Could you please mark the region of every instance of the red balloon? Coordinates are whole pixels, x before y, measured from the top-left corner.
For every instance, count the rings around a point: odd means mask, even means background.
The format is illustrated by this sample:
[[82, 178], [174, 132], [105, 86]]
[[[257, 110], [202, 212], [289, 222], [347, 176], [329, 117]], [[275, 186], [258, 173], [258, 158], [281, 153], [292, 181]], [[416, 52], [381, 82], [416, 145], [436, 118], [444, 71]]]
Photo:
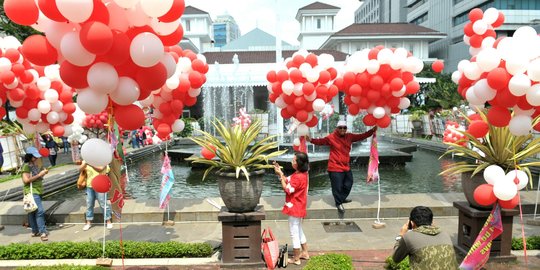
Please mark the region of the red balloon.
[[366, 115], [365, 115], [363, 119], [362, 118], [364, 124], [368, 126], [375, 126], [373, 125], [377, 124], [377, 120], [372, 114], [368, 114]]
[[298, 109], [304, 109], [302, 108], [306, 107], [307, 103], [306, 99], [302, 96], [298, 97], [296, 97], [294, 101], [294, 106]]
[[295, 83], [302, 82], [304, 79], [302, 75], [302, 72], [298, 69], [292, 69], [289, 75], [292, 82]]
[[91, 15], [87, 21], [88, 22], [97, 21], [95, 22], [100, 22], [106, 25], [110, 24], [109, 23], [110, 15], [107, 8], [104, 3], [100, 0], [95, 0], [93, 1], [94, 5], [93, 10]]
[[269, 83], [274, 83], [276, 81], [277, 77], [276, 71], [272, 70], [268, 72], [266, 77], [267, 79], [267, 81], [271, 82]]
[[302, 122], [302, 123], [307, 121], [309, 116], [308, 117], [308, 113], [304, 110], [301, 110], [297, 111], [296, 115], [296, 119], [300, 122]]
[[498, 201], [500, 206], [505, 209], [514, 209], [519, 203], [519, 199], [520, 201], [519, 195], [515, 195], [511, 200], [505, 201], [500, 200]]
[[312, 53], [310, 53], [306, 56], [305, 61], [306, 62], [308, 63], [313, 67], [317, 66], [318, 62], [318, 59], [316, 55]]
[[210, 160], [212, 159], [217, 155], [213, 152], [216, 150], [212, 150], [214, 151], [208, 149], [204, 147], [201, 150], [201, 154], [205, 159]]
[[361, 86], [357, 84], [353, 84], [349, 89], [349, 94], [352, 96], [360, 96], [362, 93], [362, 88]]
[[386, 115], [385, 114], [382, 118], [378, 119], [377, 120], [377, 126], [381, 127], [382, 128], [386, 128], [391, 124], [391, 120], [390, 116]]
[[479, 8], [474, 8], [469, 12], [469, 16], [468, 16], [471, 22], [474, 22], [483, 18], [483, 11]]
[[[355, 81], [356, 77], [354, 73], [352, 72], [346, 72], [343, 76], [343, 84], [347, 86], [352, 85]], [[364, 86], [363, 84], [362, 86]], [[366, 84], [365, 86], [367, 86]]]
[[41, 156], [44, 157], [48, 157], [50, 153], [49, 149], [45, 148], [40, 148], [38, 151]]
[[443, 61], [439, 60], [437, 60], [433, 62], [432, 67], [433, 71], [437, 73], [439, 73], [444, 69], [444, 65]]
[[56, 4], [56, 0], [38, 0], [38, 5], [41, 12], [48, 18], [54, 21], [59, 22], [67, 22], [68, 20], [62, 15], [58, 9]]
[[472, 27], [472, 23], [470, 22], [469, 22], [465, 24], [464, 29], [464, 34], [470, 37], [470, 36], [474, 35], [474, 31]]
[[[152, 91], [161, 88], [165, 83], [167, 79], [167, 71], [165, 67], [161, 62], [151, 67], [146, 68], [140, 67], [138, 73], [137, 71], [136, 80], [140, 87], [140, 89], [143, 89]], [[190, 73], [190, 78], [192, 73], [199, 73], [197, 72]], [[191, 77], [190, 80], [191, 82]], [[198, 88], [200, 87], [195, 87]]]
[[63, 104], [63, 108], [62, 109], [65, 113], [70, 114], [74, 113], [76, 111], [76, 107], [74, 103], [65, 103], [67, 104]]
[[0, 81], [5, 84], [10, 84], [14, 82], [15, 78], [15, 74], [11, 71], [7, 70], [9, 71], [7, 71], [0, 73]]
[[[193, 71], [189, 73], [188, 78], [190, 82], [192, 88], [196, 89], [202, 87], [205, 81], [205, 79], [204, 75], [196, 71]], [[166, 81], [166, 78], [165, 79]]]
[[9, 96], [11, 100], [15, 101], [19, 101], [23, 100], [25, 96], [25, 92], [21, 89], [19, 88], [14, 89], [9, 91]]
[[307, 122], [306, 123], [307, 126], [310, 127], [314, 127], [316, 126], [318, 122], [318, 118], [315, 116], [313, 116], [311, 120]]
[[400, 91], [402, 88], [404, 84], [402, 79], [400, 78], [395, 78], [391, 80], [390, 85], [390, 90], [393, 91]]
[[500, 26], [504, 23], [505, 19], [505, 18], [504, 14], [500, 11], [499, 10], [499, 15], [497, 19], [492, 25], [492, 27], [496, 28]]
[[112, 30], [113, 39], [111, 47], [107, 53], [104, 56], [111, 65], [118, 66], [124, 64], [130, 57], [130, 52], [129, 50], [131, 41], [126, 34], [117, 30]]
[[111, 49], [113, 42], [113, 34], [110, 28], [106, 24], [96, 21], [91, 21], [84, 24], [83, 25], [80, 31], [79, 37], [82, 45], [86, 50], [94, 54], [99, 55], [107, 53]]
[[102, 175], [100, 174], [91, 180], [91, 185], [94, 190], [99, 193], [105, 193], [109, 191], [112, 185], [110, 178], [106, 175]]
[[26, 38], [22, 45], [22, 53], [26, 59], [34, 64], [41, 66], [47, 66], [56, 63], [57, 58], [58, 54], [56, 50], [48, 41], [45, 36], [39, 35], [33, 35], [27, 38]]
[[419, 83], [416, 81], [410, 81], [406, 86], [406, 94], [408, 95], [415, 94], [419, 91], [420, 87]]
[[498, 200], [493, 192], [493, 186], [489, 184], [483, 184], [478, 186], [475, 190], [473, 194], [474, 200], [480, 205], [485, 206], [489, 206], [496, 202]]
[[159, 21], [167, 23], [173, 22], [177, 20], [181, 17], [184, 12], [185, 8], [185, 4], [184, 0], [174, 0], [171, 8], [165, 14], [158, 18], [160, 20]]
[[320, 72], [319, 77], [319, 83], [324, 84], [326, 84], [329, 80], [330, 82], [331, 77], [330, 73], [328, 71], [324, 70]]
[[158, 36], [162, 42], [164, 46], [173, 46], [180, 43], [184, 34], [184, 30], [181, 24], [179, 24], [176, 30], [171, 33], [171, 34], [163, 36], [161, 35]]
[[501, 68], [500, 67], [494, 69], [489, 72], [486, 79], [487, 79], [488, 85], [492, 88], [497, 90], [506, 88], [510, 79], [511, 76], [509, 74], [506, 70], [507, 69]]
[[6, 15], [14, 22], [18, 24], [23, 25], [29, 26], [36, 23], [38, 19], [39, 15], [39, 10], [37, 5], [34, 0], [4, 0], [4, 10]]
[[487, 117], [490, 124], [497, 127], [504, 127], [508, 125], [511, 119], [511, 115], [510, 111], [506, 108], [502, 107], [497, 107], [493, 106], [495, 107], [491, 107], [488, 111]]
[[489, 125], [485, 122], [480, 120], [476, 120], [471, 122], [467, 130], [468, 134], [469, 133], [476, 138], [481, 138], [487, 135], [489, 131]]
[[81, 89], [88, 87], [87, 74], [90, 66], [82, 67], [74, 65], [67, 61], [63, 61], [60, 65], [59, 73], [60, 71], [60, 76], [65, 84], [74, 88]]
[[472, 47], [476, 48], [480, 48], [483, 40], [483, 36], [477, 35], [475, 34], [470, 37], [469, 42], [471, 46]]
[[279, 70], [277, 73], [277, 77], [278, 81], [282, 82], [289, 79], [289, 73], [287, 71], [283, 70]]
[[144, 113], [141, 108], [133, 104], [125, 106], [114, 106], [114, 117], [118, 125], [122, 128], [126, 130], [134, 130], [139, 128], [144, 125], [145, 117]]
[[315, 90], [315, 88], [313, 84], [308, 82], [307, 82], [303, 84], [302, 89], [303, 93], [308, 96], [312, 94]]
[[51, 130], [54, 136], [59, 137], [63, 136], [65, 131], [64, 127], [62, 125], [56, 124], [58, 125], [53, 125], [51, 128]]
[[17, 118], [24, 119], [28, 117], [28, 109], [27, 109], [23, 107], [20, 107], [15, 110]]
[[376, 75], [372, 77], [370, 81], [370, 87], [375, 90], [380, 90], [382, 87], [384, 83], [384, 81], [382, 77], [378, 75]]

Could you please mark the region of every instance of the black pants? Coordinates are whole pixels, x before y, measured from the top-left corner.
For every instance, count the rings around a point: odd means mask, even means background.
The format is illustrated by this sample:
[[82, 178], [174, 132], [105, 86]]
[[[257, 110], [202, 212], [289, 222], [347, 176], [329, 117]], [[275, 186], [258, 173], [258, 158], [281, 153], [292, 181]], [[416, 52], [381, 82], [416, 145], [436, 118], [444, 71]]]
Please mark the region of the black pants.
[[48, 156], [51, 166], [55, 166], [56, 164], [57, 155], [50, 155]]
[[353, 183], [353, 178], [351, 170], [344, 172], [329, 172], [329, 176], [331, 181], [332, 192], [335, 202], [336, 206], [341, 205], [349, 195], [351, 191]]

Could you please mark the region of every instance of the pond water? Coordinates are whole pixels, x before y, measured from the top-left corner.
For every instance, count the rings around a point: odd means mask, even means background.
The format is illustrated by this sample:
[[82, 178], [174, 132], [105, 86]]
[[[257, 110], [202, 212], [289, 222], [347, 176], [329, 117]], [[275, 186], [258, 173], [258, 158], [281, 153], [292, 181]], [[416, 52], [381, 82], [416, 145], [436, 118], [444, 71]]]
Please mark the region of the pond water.
[[[420, 149], [413, 153], [413, 161], [408, 163], [404, 166], [380, 166], [381, 194], [424, 193], [436, 193], [457, 192], [461, 191], [460, 176], [438, 176], [443, 168], [454, 163], [450, 158], [439, 159], [439, 154], [434, 152]], [[128, 165], [129, 181], [126, 186], [126, 198], [144, 199], [159, 198], [161, 179], [160, 169], [162, 162], [162, 153], [156, 153]], [[215, 178], [209, 176], [205, 181], [201, 181], [204, 170], [192, 170], [187, 163], [173, 163], [173, 170], [175, 177], [175, 183], [173, 187], [171, 197], [176, 198], [186, 198], [219, 197], [219, 190]], [[377, 184], [366, 184], [367, 169], [364, 165], [357, 168], [353, 168], [354, 182], [352, 194], [377, 194]], [[331, 188], [328, 175], [324, 173], [317, 175], [310, 175], [309, 195], [331, 195]], [[283, 196], [281, 186], [276, 176], [272, 173], [267, 173], [264, 179], [263, 197], [272, 196]], [[46, 200], [52, 200], [84, 197], [84, 191], [79, 191], [73, 186], [63, 191], [47, 197]]]

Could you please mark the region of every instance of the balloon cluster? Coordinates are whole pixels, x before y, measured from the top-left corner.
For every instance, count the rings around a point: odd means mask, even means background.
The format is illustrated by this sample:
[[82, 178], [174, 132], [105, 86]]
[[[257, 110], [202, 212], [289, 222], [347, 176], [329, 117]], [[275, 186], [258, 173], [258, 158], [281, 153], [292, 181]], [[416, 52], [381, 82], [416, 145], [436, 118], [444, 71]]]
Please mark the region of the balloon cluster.
[[118, 125], [126, 129], [136, 129], [144, 124], [145, 116], [141, 108], [132, 103], [147, 98], [153, 90], [159, 89], [174, 73], [176, 63], [172, 54], [166, 51], [165, 46], [174, 46], [182, 40], [183, 30], [179, 21], [185, 7], [183, 0], [164, 0], [157, 3], [153, 0], [117, 0], [113, 1], [91, 0], [39, 0], [5, 0], [4, 5], [6, 15], [14, 22], [23, 25], [28, 25], [46, 34], [29, 36], [23, 43], [22, 54], [32, 63], [43, 66], [60, 62], [60, 76], [67, 85], [77, 89], [78, 94], [77, 103], [82, 110], [90, 114], [98, 114], [110, 104], [114, 105], [114, 117]]
[[464, 41], [471, 46], [470, 51], [472, 58], [468, 60], [463, 60], [459, 62], [457, 71], [452, 74], [453, 81], [459, 84], [458, 91], [471, 105], [482, 108], [487, 101], [491, 106], [488, 111], [487, 116], [489, 124], [498, 127], [508, 126], [511, 133], [518, 136], [527, 135], [533, 128], [540, 131], [540, 126], [532, 127], [532, 119], [540, 114], [540, 37], [532, 27], [526, 26], [518, 28], [512, 37], [502, 37], [495, 39], [494, 29], [500, 26], [504, 21], [504, 15], [495, 8], [490, 8], [483, 12], [479, 9], [472, 9], [469, 14], [470, 21], [464, 28]]
[[107, 111], [104, 111], [98, 114], [87, 114], [83, 121], [82, 122], [82, 127], [90, 129], [104, 129], [108, 121], [108, 116], [109, 118]]
[[145, 137], [146, 135], [146, 140], [144, 141], [145, 145], [151, 145], [154, 143], [152, 137], [153, 139], [154, 134], [153, 130], [151, 128], [147, 126], [143, 126], [140, 131], [141, 134], [139, 135], [142, 137], [144, 132]]
[[244, 107], [239, 109], [239, 116], [233, 118], [233, 126], [240, 125], [244, 131], [245, 130], [251, 125], [251, 116], [248, 114], [247, 113], [245, 108]]
[[178, 132], [182, 131], [185, 125], [183, 121], [179, 119], [183, 112], [184, 106], [192, 106], [196, 104], [197, 98], [200, 94], [202, 85], [206, 82], [206, 77], [209, 67], [204, 56], [196, 54], [189, 50], [182, 50], [179, 46], [169, 47], [169, 53], [176, 59], [177, 63], [171, 75], [164, 85], [157, 86], [156, 91], [140, 103], [144, 106], [151, 106], [154, 108], [153, 119], [153, 126], [157, 131], [157, 135], [160, 139], [164, 139], [168, 138], [171, 132]]
[[445, 130], [443, 136], [443, 142], [446, 143], [450, 143], [459, 144], [463, 146], [465, 146], [467, 142], [466, 143], [466, 138], [463, 134], [464, 128], [462, 127], [457, 123], [453, 121], [447, 121], [445, 126]]
[[487, 184], [483, 184], [477, 187], [474, 192], [474, 198], [477, 203], [484, 206], [489, 206], [498, 201], [501, 207], [508, 209], [513, 209], [519, 204], [519, 196], [518, 191], [524, 188], [527, 184], [529, 180], [526, 172], [519, 170], [512, 170], [505, 174], [504, 170], [500, 167], [496, 165], [489, 165], [484, 171], [483, 175]]
[[339, 90], [333, 83], [337, 76], [337, 71], [334, 67], [334, 59], [332, 55], [326, 54], [322, 54], [318, 56], [303, 50], [294, 53], [292, 57], [285, 60], [286, 67], [282, 69], [269, 71], [267, 74], [267, 79], [269, 83], [268, 89], [270, 93], [269, 98], [271, 102], [281, 109], [281, 116], [286, 119], [294, 118], [300, 122], [297, 128], [297, 133], [302, 136], [308, 134], [309, 127], [313, 127], [318, 124], [318, 119], [314, 112], [321, 112], [324, 108], [325, 104], [329, 102], [337, 95]]
[[410, 100], [404, 96], [417, 93], [420, 88], [419, 83], [415, 80], [414, 75], [423, 69], [424, 63], [419, 59], [414, 56], [404, 48], [387, 48], [380, 45], [372, 49], [365, 49], [354, 53], [348, 60], [345, 66], [345, 72], [342, 78], [336, 80], [334, 84], [345, 93], [345, 97], [344, 101], [348, 106], [349, 114], [356, 115], [361, 111], [366, 110], [367, 112], [363, 119], [364, 124], [370, 126], [376, 125], [382, 128], [386, 128], [390, 125], [391, 121], [390, 115], [404, 109], [408, 108], [410, 104]]

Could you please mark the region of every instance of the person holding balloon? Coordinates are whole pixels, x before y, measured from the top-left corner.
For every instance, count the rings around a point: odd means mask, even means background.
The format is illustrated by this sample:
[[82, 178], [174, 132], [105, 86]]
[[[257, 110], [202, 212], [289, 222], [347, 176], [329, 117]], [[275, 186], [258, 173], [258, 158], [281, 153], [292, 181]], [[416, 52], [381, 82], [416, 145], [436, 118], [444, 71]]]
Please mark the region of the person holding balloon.
[[86, 218], [86, 223], [83, 228], [83, 231], [87, 231], [91, 228], [94, 215], [94, 209], [96, 198], [101, 208], [105, 209], [104, 212], [104, 218], [106, 221], [108, 230], [113, 228], [111, 220], [111, 205], [109, 201], [106, 201], [106, 193], [98, 192], [102, 190], [100, 187], [101, 185], [93, 187], [92, 182], [98, 178], [105, 177], [109, 178], [106, 176], [110, 172], [110, 168], [107, 164], [107, 166], [94, 167], [83, 160], [79, 170], [85, 172], [87, 177], [87, 181], [86, 194], [87, 194], [86, 201], [87, 208], [85, 216]]
[[377, 131], [377, 126], [364, 133], [347, 133], [347, 121], [338, 121], [335, 131], [324, 138], [311, 138], [307, 135], [305, 139], [315, 145], [330, 145], [330, 153], [328, 163], [328, 171], [331, 182], [332, 192], [337, 210], [341, 213], [345, 213], [345, 209], [342, 204], [351, 202], [351, 200], [347, 198], [351, 191], [353, 183], [353, 176], [349, 166], [350, 160], [350, 152], [352, 143], [363, 140], [373, 135]]
[[52, 136], [53, 135], [47, 134], [45, 137], [45, 146], [49, 151], [49, 156], [48, 156], [51, 166], [55, 166], [59, 147], [58, 146], [58, 145], [54, 140]]
[[43, 177], [48, 173], [47, 169], [42, 167], [40, 161], [41, 155], [35, 147], [27, 147], [24, 159], [24, 164], [21, 169], [24, 186], [23, 185], [24, 194], [32, 193], [35, 203], [39, 207], [35, 211], [28, 213], [28, 221], [32, 231], [32, 237], [40, 237], [42, 241], [48, 241], [48, 233], [45, 224], [45, 211], [42, 204], [43, 184]]

